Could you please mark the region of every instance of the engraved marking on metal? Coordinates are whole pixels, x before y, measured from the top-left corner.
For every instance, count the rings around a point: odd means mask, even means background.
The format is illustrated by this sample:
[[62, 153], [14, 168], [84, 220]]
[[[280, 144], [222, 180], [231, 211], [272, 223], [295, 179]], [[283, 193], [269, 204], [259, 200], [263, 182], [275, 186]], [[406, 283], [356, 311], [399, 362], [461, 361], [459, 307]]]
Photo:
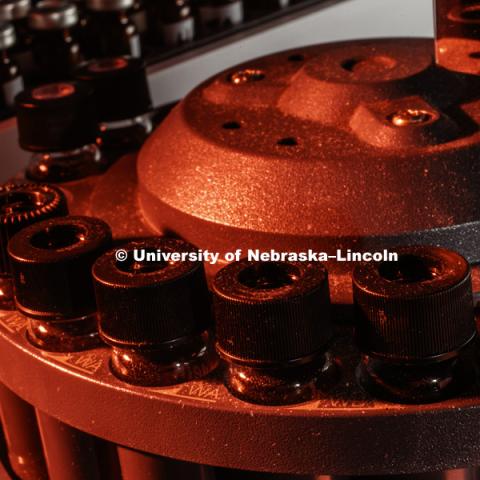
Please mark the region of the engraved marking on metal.
[[12, 333], [18, 333], [25, 329], [27, 322], [26, 318], [21, 315], [17, 312], [4, 311], [0, 311], [0, 324], [7, 330]]
[[95, 352], [83, 352], [80, 354], [73, 354], [42, 352], [43, 356], [54, 360], [88, 374], [93, 375], [99, 371], [103, 364], [103, 357]]

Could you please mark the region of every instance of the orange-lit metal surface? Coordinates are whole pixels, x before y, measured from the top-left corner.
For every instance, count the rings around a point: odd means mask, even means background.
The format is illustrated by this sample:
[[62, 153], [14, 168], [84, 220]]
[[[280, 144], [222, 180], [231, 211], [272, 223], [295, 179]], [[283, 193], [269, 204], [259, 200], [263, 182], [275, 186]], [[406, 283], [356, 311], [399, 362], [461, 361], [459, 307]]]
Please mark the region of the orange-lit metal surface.
[[[219, 74], [190, 93], [155, 131], [138, 155], [124, 155], [102, 175], [62, 184], [72, 214], [97, 216], [111, 225], [116, 246], [127, 240], [158, 234], [180, 236], [201, 248], [223, 253], [241, 248], [285, 251], [353, 249], [363, 251], [413, 243], [434, 244], [459, 251], [473, 264], [479, 264], [480, 204], [478, 200], [480, 139], [480, 81], [471, 67], [459, 68], [460, 61], [441, 58], [442, 43], [452, 38], [439, 32], [436, 64], [433, 41], [417, 39], [371, 40], [322, 45], [288, 51], [252, 61]], [[475, 479], [480, 461], [480, 385], [477, 377], [455, 398], [420, 405], [381, 401], [361, 388], [356, 377], [360, 354], [354, 343], [351, 264], [330, 262], [328, 266], [335, 336], [326, 358], [334, 373], [311, 400], [288, 406], [264, 406], [238, 400], [223, 386], [221, 366], [203, 379], [166, 387], [131, 386], [111, 374], [109, 348], [105, 345], [74, 353], [39, 351], [26, 338], [26, 318], [16, 311], [0, 311], [0, 381], [27, 403], [25, 418], [33, 420], [31, 441], [41, 439], [39, 471], [43, 470], [42, 452], [50, 480], [120, 479], [217, 480], [235, 479], [305, 480], [397, 475], [412, 480]], [[470, 59], [475, 59], [476, 45], [462, 36]], [[473, 291], [480, 292], [479, 269], [473, 266]], [[210, 282], [220, 265], [206, 266]], [[439, 11], [449, 2], [438, 2]]]

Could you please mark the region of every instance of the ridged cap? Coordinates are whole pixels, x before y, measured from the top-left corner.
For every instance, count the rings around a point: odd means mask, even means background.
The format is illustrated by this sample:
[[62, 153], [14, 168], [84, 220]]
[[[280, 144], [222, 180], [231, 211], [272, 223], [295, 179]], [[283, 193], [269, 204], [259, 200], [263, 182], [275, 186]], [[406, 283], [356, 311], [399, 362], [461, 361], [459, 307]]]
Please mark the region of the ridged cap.
[[122, 57], [109, 58], [93, 60], [79, 67], [75, 74], [77, 80], [84, 83], [93, 90], [98, 120], [102, 122], [116, 121], [130, 119], [146, 113], [152, 108], [151, 99], [146, 74], [144, 61], [136, 58]]
[[9, 22], [24, 18], [27, 16], [30, 10], [31, 6], [30, 0], [0, 0], [0, 21]]
[[95, 142], [96, 132], [95, 112], [92, 91], [84, 85], [72, 82], [62, 82], [48, 84], [21, 92], [15, 99], [16, 107], [19, 138], [19, 143], [22, 149], [35, 152], [50, 152], [76, 149]]
[[34, 30], [55, 30], [73, 27], [79, 22], [79, 16], [77, 6], [72, 2], [57, 0], [44, 0], [37, 3], [35, 7], [30, 10], [28, 21], [30, 28]]
[[127, 10], [133, 7], [134, 3], [134, 0], [86, 0], [86, 5], [87, 9], [95, 11], [116, 11]]
[[10, 272], [10, 263], [8, 257], [7, 247], [10, 239], [14, 234], [26, 227], [34, 223], [50, 218], [63, 216], [68, 214], [67, 202], [63, 192], [59, 189], [48, 185], [32, 184], [24, 184], [20, 185], [10, 184], [0, 185], [0, 273], [5, 274]]
[[23, 229], [11, 239], [8, 250], [12, 267], [15, 293], [15, 301], [18, 309], [26, 315], [35, 318], [46, 320], [78, 318], [96, 312], [91, 268], [95, 260], [111, 246], [112, 237], [110, 228], [104, 221], [95, 218], [80, 216], [68, 216], [40, 222]]
[[10, 48], [14, 46], [16, 42], [16, 35], [14, 27], [12, 24], [4, 22], [0, 22], [0, 50], [5, 50]]
[[355, 268], [353, 274], [353, 289], [355, 308], [357, 342], [364, 353], [382, 356], [393, 359], [420, 360], [454, 353], [471, 339], [476, 334], [473, 307], [471, 275], [469, 265], [465, 259], [457, 253], [442, 248], [426, 246], [414, 246], [395, 249], [399, 256], [399, 262], [374, 262], [360, 265]]
[[318, 263], [251, 262], [243, 260], [226, 266], [216, 275], [213, 285], [214, 305], [217, 339], [217, 348], [221, 355], [248, 362], [283, 362], [302, 358], [322, 351], [331, 337], [330, 303], [328, 277], [325, 267]]
[[210, 326], [211, 318], [209, 296], [203, 263], [195, 261], [148, 262], [134, 259], [134, 250], [145, 250], [151, 253], [159, 251], [170, 253], [196, 253], [197, 249], [192, 245], [181, 240], [158, 237], [129, 243], [121, 248], [127, 253], [126, 261], [118, 261], [116, 257], [117, 251], [110, 251], [97, 260], [93, 268], [99, 319], [99, 332], [104, 341], [111, 345], [129, 348], [151, 348], [163, 343], [203, 332]]

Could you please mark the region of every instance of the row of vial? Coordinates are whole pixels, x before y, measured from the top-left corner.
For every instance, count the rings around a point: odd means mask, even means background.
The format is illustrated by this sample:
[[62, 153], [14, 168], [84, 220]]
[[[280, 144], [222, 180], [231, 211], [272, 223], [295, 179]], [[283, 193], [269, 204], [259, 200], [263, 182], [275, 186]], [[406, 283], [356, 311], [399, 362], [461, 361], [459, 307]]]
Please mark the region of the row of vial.
[[[161, 237], [138, 240], [123, 245], [121, 251], [112, 248], [111, 230], [104, 221], [91, 217], [69, 216], [65, 198], [60, 189], [46, 185], [28, 184], [4, 186], [1, 191], [3, 208], [2, 231], [3, 308], [14, 306], [28, 318], [28, 339], [39, 348], [51, 351], [76, 351], [95, 347], [101, 340], [111, 347], [111, 369], [118, 378], [136, 385], [165, 386], [202, 378], [217, 367], [219, 358], [224, 359], [224, 382], [229, 391], [246, 402], [287, 405], [313, 399], [337, 382], [342, 369], [330, 352], [333, 330], [327, 269], [320, 263], [254, 262], [244, 260], [225, 266], [213, 279], [210, 293], [202, 262], [149, 260], [135, 256], [134, 252], [194, 254], [198, 249], [183, 240]], [[361, 353], [357, 376], [361, 385], [374, 396], [398, 402], [431, 402], [455, 395], [473, 386], [478, 378], [478, 354], [470, 266], [460, 254], [438, 247], [414, 246], [397, 249], [399, 261], [362, 264], [353, 269], [353, 281], [355, 341]]]
[[[133, 57], [144, 57], [146, 43], [151, 45], [154, 52], [155, 46], [172, 47], [194, 40], [196, 29], [204, 35], [241, 23], [244, 18], [243, 0], [213, 0], [194, 2], [187, 0], [82, 0], [75, 2], [56, 0], [43, 0], [32, 5], [30, 0], [1, 0], [0, 5], [0, 81], [3, 91], [3, 108], [11, 106], [15, 94], [21, 90], [24, 79], [30, 84], [35, 84], [69, 79], [77, 66], [87, 59], [127, 55]], [[251, 2], [254, 11], [260, 10], [269, 11], [287, 6], [289, 1], [268, 1]]]
[[86, 62], [74, 71], [75, 81], [50, 83], [21, 91], [15, 98], [19, 144], [22, 149], [31, 153], [31, 160], [24, 175], [30, 180], [55, 183], [74, 180], [101, 173], [119, 156], [130, 151], [137, 151], [151, 132], [159, 114], [153, 109], [144, 64], [141, 59], [129, 57], [116, 57]]

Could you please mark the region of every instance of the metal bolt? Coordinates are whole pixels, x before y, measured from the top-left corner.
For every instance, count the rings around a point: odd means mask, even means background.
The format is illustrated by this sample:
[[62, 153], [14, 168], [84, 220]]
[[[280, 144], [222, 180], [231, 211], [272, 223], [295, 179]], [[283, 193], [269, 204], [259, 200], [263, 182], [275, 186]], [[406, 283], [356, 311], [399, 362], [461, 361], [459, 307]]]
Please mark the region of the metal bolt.
[[244, 69], [231, 74], [229, 79], [231, 83], [235, 85], [246, 84], [244, 83], [259, 81], [264, 79], [265, 75], [264, 71], [257, 69]]
[[420, 125], [431, 122], [437, 116], [433, 113], [425, 110], [415, 109], [406, 109], [394, 113], [389, 116], [388, 119], [392, 124], [398, 127], [413, 126]]

